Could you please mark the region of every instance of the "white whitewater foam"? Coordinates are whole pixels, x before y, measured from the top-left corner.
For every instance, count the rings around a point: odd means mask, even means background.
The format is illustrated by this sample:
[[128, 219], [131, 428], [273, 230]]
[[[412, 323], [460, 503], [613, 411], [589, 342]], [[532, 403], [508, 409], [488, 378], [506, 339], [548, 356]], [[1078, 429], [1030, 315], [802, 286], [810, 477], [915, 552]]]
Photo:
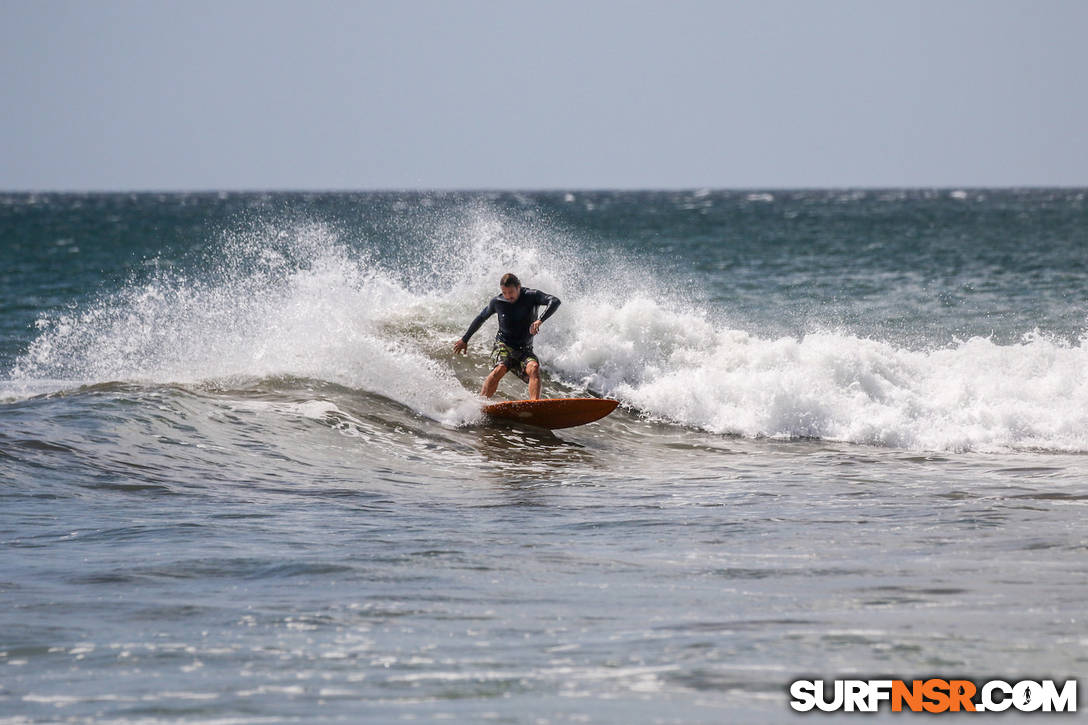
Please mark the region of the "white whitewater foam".
[[[410, 271], [388, 269], [343, 243], [336, 232], [318, 224], [256, 228], [210, 247], [209, 264], [199, 279], [164, 273], [70, 313], [40, 321], [41, 332], [10, 373], [0, 397], [71, 388], [73, 383], [124, 381], [189, 384], [290, 375], [320, 379], [384, 395], [440, 422], [457, 425], [479, 420], [478, 380], [463, 382], [455, 375], [450, 347], [496, 290], [501, 273], [515, 270], [526, 284], [558, 295], [564, 302], [535, 343], [549, 374], [612, 396], [648, 417], [714, 432], [755, 437], [806, 437], [925, 450], [1088, 450], [1088, 342], [1067, 343], [1034, 332], [1012, 346], [976, 338], [925, 351], [836, 331], [773, 339], [736, 329], [674, 293], [666, 294], [652, 274], [619, 258], [601, 259], [554, 232], [478, 210], [436, 235], [431, 248], [420, 249]], [[473, 339], [469, 365], [482, 376], [495, 324], [492, 319]]]
[[919, 351], [839, 332], [820, 332], [797, 338], [764, 339], [742, 331], [717, 327], [701, 315], [668, 310], [652, 300], [634, 298], [617, 307], [567, 308], [570, 323], [557, 346], [539, 346], [546, 360], [572, 379], [615, 396], [649, 416], [713, 432], [756, 437], [806, 437], [925, 450], [999, 450], [1032, 448], [1067, 451], [1088, 451], [1088, 347], [1085, 340], [1071, 345], [1034, 332], [1015, 345], [999, 345], [986, 338], [975, 338], [935, 350]]
[[607, 267], [609, 282], [599, 282], [582, 266], [561, 264], [550, 268], [547, 253], [534, 257], [550, 286], [538, 285], [563, 297], [563, 307], [547, 324], [535, 346], [549, 372], [577, 385], [613, 396], [646, 416], [712, 432], [755, 437], [808, 437], [919, 450], [949, 451], [1031, 449], [1078, 452], [1088, 450], [1088, 337], [1071, 344], [1033, 331], [1016, 344], [1003, 346], [984, 338], [956, 341], [938, 349], [918, 350], [890, 341], [862, 338], [843, 331], [821, 331], [798, 338], [768, 338], [733, 328], [695, 305], [693, 299], [655, 289], [653, 277], [619, 263]]
[[413, 306], [413, 295], [340, 243], [334, 233], [321, 225], [307, 225], [282, 233], [259, 232], [226, 242], [216, 250], [222, 259], [200, 279], [160, 272], [151, 282], [131, 285], [81, 310], [38, 321], [42, 331], [18, 360], [5, 386], [8, 391], [41, 391], [43, 379], [87, 383], [121, 381], [191, 384], [288, 375], [316, 378], [383, 394], [439, 421], [462, 422], [465, 410], [478, 407], [449, 370], [419, 350], [408, 336], [389, 333], [388, 324], [402, 306]]

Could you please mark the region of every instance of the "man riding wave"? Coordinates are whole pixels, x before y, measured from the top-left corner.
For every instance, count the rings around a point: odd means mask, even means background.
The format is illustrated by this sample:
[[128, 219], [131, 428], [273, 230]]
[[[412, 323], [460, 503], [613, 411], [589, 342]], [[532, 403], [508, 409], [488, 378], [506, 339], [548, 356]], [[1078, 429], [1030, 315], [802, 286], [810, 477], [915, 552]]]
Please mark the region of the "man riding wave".
[[[507, 372], [511, 371], [529, 385], [529, 399], [536, 400], [540, 398], [541, 381], [538, 360], [533, 351], [532, 339], [539, 331], [541, 324], [554, 314], [561, 302], [558, 298], [535, 289], [523, 288], [516, 275], [507, 272], [500, 280], [501, 294], [493, 298], [470, 324], [466, 332], [453, 346], [454, 352], [466, 354], [469, 339], [491, 315], [497, 314], [499, 327], [490, 358], [492, 369], [482, 386], [480, 395], [489, 398], [493, 396], [500, 381]], [[540, 306], [545, 306], [544, 312], [538, 318], [537, 311]]]

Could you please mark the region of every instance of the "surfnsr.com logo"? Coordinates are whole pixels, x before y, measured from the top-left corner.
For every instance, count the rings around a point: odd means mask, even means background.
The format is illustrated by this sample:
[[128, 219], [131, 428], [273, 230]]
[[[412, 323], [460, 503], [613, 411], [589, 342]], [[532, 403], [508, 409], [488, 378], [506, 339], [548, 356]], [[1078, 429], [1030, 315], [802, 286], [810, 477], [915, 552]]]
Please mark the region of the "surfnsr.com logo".
[[1022, 712], [1077, 712], [1077, 680], [1067, 680], [1061, 686], [1052, 680], [1007, 682], [1002, 680], [992, 680], [979, 684], [968, 680], [931, 678], [926, 680], [833, 680], [797, 680], [790, 684], [791, 708], [802, 713], [813, 710], [876, 713], [885, 703], [893, 713], [904, 711], [934, 713], [957, 712], [1003, 712], [1011, 709]]

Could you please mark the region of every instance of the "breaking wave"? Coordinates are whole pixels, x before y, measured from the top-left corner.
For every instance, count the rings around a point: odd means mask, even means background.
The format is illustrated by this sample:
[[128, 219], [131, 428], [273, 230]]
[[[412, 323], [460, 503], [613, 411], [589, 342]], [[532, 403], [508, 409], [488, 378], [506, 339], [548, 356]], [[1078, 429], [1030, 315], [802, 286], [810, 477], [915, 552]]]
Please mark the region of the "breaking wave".
[[468, 360], [454, 359], [449, 347], [491, 295], [502, 272], [516, 270], [526, 284], [559, 295], [565, 303], [536, 342], [552, 385], [567, 391], [587, 390], [619, 398], [634, 415], [717, 433], [756, 437], [808, 437], [921, 450], [1031, 449], [1088, 452], [1088, 348], [1084, 339], [1070, 343], [1033, 331], [1011, 346], [978, 337], [923, 350], [830, 328], [795, 337], [762, 336], [727, 317], [727, 311], [702, 308], [634, 260], [588, 246], [540, 224], [514, 221], [480, 208], [435, 229], [422, 246], [392, 256], [378, 244], [321, 223], [261, 223], [224, 235], [184, 264], [156, 264], [156, 269], [82, 305], [38, 320], [39, 333], [0, 385], [0, 397], [10, 399], [112, 381], [191, 385], [219, 385], [284, 376], [311, 378], [378, 394], [442, 423], [456, 426], [478, 419], [477, 385], [485, 372], [492, 321], [474, 339]]

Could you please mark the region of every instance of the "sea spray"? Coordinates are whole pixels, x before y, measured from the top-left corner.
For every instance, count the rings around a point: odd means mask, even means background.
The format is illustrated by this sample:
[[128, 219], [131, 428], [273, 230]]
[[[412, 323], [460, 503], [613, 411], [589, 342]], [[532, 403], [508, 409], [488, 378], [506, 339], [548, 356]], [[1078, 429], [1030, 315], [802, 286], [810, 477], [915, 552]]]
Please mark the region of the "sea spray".
[[[476, 391], [486, 370], [492, 322], [474, 339], [468, 361], [453, 360], [450, 346], [496, 289], [501, 273], [515, 270], [526, 284], [560, 296], [564, 307], [545, 326], [536, 344], [554, 395], [584, 390], [617, 397], [636, 415], [719, 434], [782, 438], [815, 438], [923, 450], [1088, 450], [1085, 343], [1037, 333], [1011, 344], [980, 337], [923, 346], [895, 337], [860, 336], [848, 329], [813, 329], [798, 335], [771, 334], [732, 316], [728, 303], [706, 303], [712, 288], [655, 273], [650, 259], [609, 248], [535, 217], [518, 217], [479, 200], [458, 209], [385, 220], [386, 232], [396, 239], [371, 239], [352, 228], [297, 216], [242, 222], [213, 237], [186, 260], [156, 259], [144, 276], [38, 320], [39, 331], [4, 382], [5, 397], [113, 381], [223, 385], [283, 376], [310, 378], [382, 395], [424, 416], [458, 426], [479, 420]], [[505, 394], [523, 395], [525, 390], [510, 380]]]
[[390, 335], [384, 324], [389, 310], [414, 304], [411, 295], [361, 255], [341, 243], [337, 235], [325, 225], [308, 224], [286, 229], [263, 225], [246, 233], [229, 235], [211, 250], [204, 250], [195, 271], [155, 270], [148, 280], [134, 281], [80, 309], [42, 318], [37, 325], [42, 330], [13, 368], [9, 385], [36, 380], [64, 381], [63, 386], [113, 381], [220, 385], [282, 375], [313, 378], [379, 392], [431, 417], [444, 418], [463, 408], [468, 395], [455, 381], [449, 370], [415, 348], [404, 336]]
[[[11, 262], [0, 274], [0, 526], [4, 534], [0, 662], [6, 718], [16, 722], [178, 720], [210, 722], [456, 719], [719, 722], [781, 720], [795, 673], [830, 671], [920, 672], [934, 665], [1016, 679], [1082, 671], [1088, 458], [1046, 448], [1083, 449], [1085, 195], [1080, 191], [985, 191], [986, 201], [911, 192], [779, 192], [749, 203], [745, 192], [466, 194], [57, 195], [0, 202], [0, 249]], [[548, 394], [576, 394], [582, 383], [627, 403], [599, 423], [550, 435], [524, 428], [471, 424], [456, 407], [472, 408], [487, 365], [493, 321], [457, 359], [449, 348], [508, 269], [565, 301], [537, 338]], [[871, 443], [766, 439], [767, 435], [842, 437]], [[507, 378], [501, 395], [524, 396], [524, 383]], [[565, 223], [528, 216], [535, 203]], [[23, 386], [52, 394], [28, 398], [11, 387]]]

